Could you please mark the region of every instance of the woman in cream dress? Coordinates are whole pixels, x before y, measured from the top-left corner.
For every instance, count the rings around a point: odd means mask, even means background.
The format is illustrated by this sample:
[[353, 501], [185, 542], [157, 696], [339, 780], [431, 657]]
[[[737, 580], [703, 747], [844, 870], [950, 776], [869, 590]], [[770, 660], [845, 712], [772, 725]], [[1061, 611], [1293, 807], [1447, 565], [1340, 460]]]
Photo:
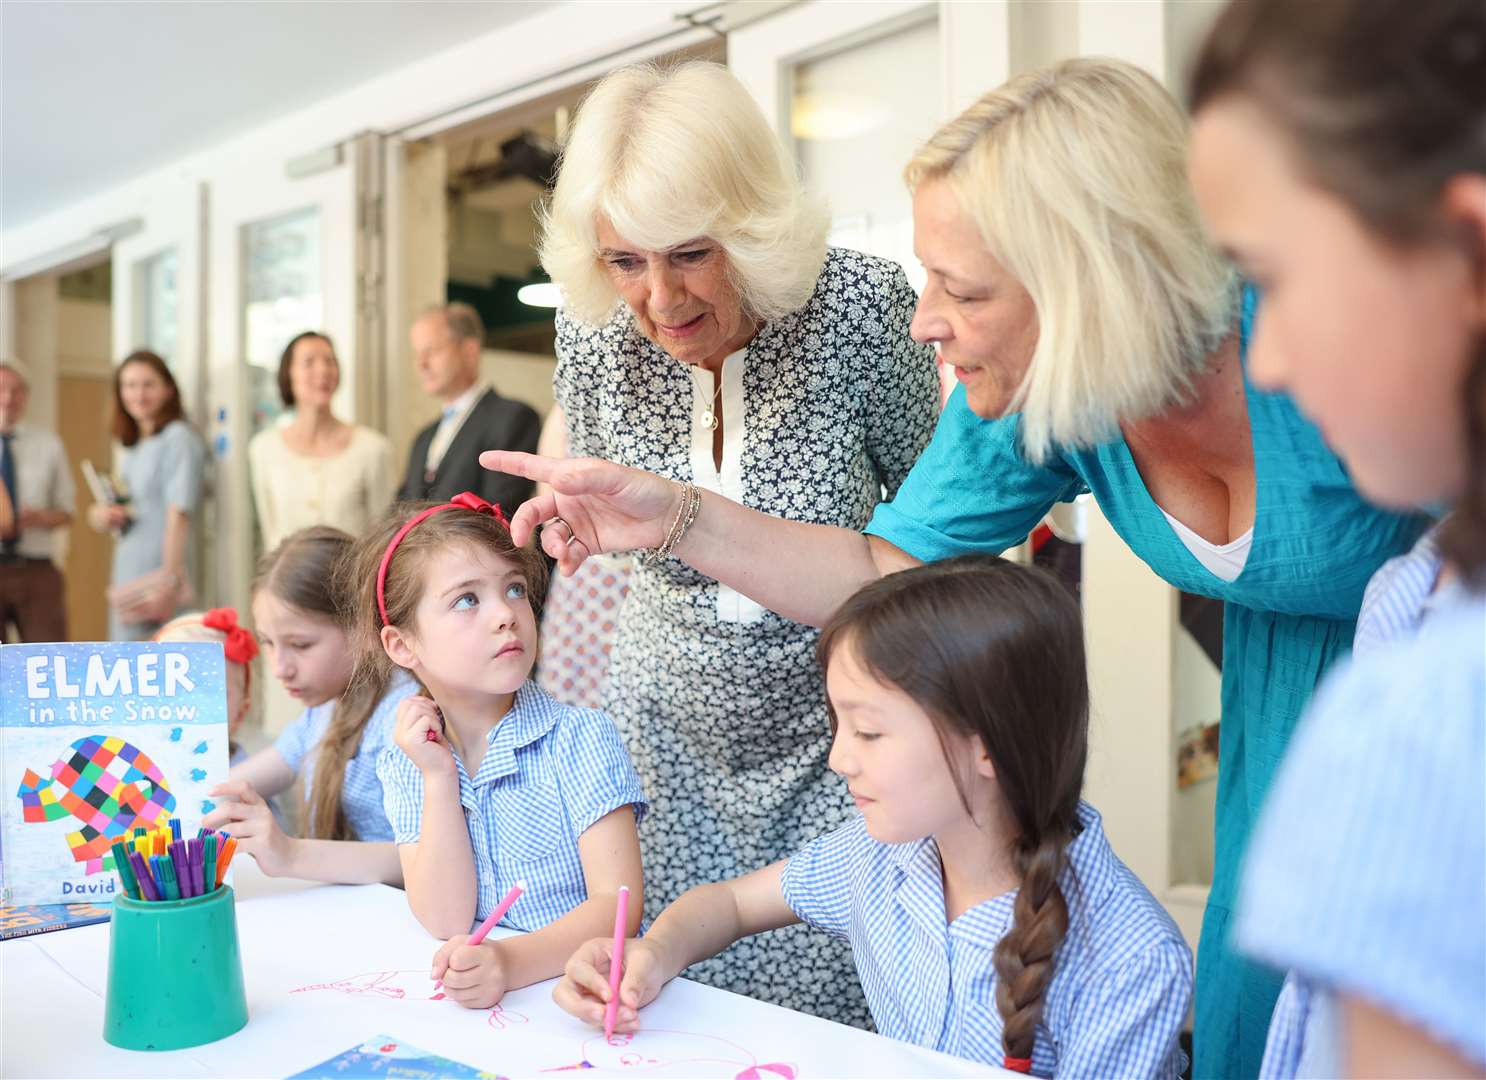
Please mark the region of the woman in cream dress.
[[254, 501], [265, 550], [273, 549], [288, 535], [311, 525], [327, 524], [357, 536], [391, 503], [397, 479], [390, 441], [381, 433], [337, 419], [331, 409], [331, 400], [340, 382], [339, 364], [329, 337], [310, 331], [292, 338], [282, 354], [277, 383], [284, 406], [294, 411], [288, 423], [260, 432], [250, 442], [249, 453]]

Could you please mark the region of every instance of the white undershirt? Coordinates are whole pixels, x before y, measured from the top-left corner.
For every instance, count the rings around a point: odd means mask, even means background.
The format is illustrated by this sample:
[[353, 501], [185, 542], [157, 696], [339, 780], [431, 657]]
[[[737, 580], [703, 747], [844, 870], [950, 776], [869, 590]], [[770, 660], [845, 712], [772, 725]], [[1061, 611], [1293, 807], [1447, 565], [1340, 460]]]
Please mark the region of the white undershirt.
[[1163, 509], [1163, 514], [1177, 536], [1192, 555], [1211, 573], [1225, 582], [1234, 582], [1242, 573], [1252, 545], [1253, 531], [1252, 526], [1238, 538], [1224, 545], [1215, 545], [1200, 536]]
[[[704, 414], [709, 411], [714, 400], [716, 384], [713, 374], [695, 365], [688, 368], [693, 386], [691, 445], [692, 480], [698, 488], [713, 492], [740, 504], [744, 502], [743, 478], [741, 466], [746, 422], [744, 407], [743, 372], [747, 359], [747, 348], [730, 353], [724, 360], [721, 373], [722, 387], [723, 446], [720, 471], [713, 459], [713, 432], [703, 424]], [[720, 582], [717, 586], [717, 616], [720, 622], [755, 623], [763, 618], [765, 608]]]

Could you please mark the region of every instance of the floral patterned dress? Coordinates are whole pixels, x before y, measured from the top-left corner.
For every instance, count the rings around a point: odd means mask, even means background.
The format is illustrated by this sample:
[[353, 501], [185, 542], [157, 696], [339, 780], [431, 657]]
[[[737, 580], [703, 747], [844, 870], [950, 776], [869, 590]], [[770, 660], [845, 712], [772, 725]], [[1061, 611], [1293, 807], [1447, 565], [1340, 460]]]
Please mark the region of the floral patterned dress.
[[[932, 434], [939, 406], [933, 349], [913, 343], [908, 331], [917, 299], [899, 266], [873, 256], [832, 248], [805, 307], [762, 328], [746, 349], [727, 357], [722, 370], [723, 456], [719, 470], [704, 416], [713, 404], [713, 376], [674, 360], [639, 333], [627, 308], [599, 328], [558, 316], [555, 392], [568, 422], [569, 453], [608, 459], [715, 491], [762, 512], [795, 520], [861, 529], [879, 500], [892, 496]], [[607, 707], [627, 742], [651, 805], [641, 832], [649, 918], [691, 886], [735, 877], [789, 855], [853, 815], [844, 783], [826, 767], [830, 738], [822, 678], [813, 653], [818, 631], [774, 614], [674, 559], [653, 567], [636, 566], [614, 646]], [[867, 1025], [868, 1015], [846, 945], [800, 925], [740, 942], [722, 955], [689, 968], [688, 977], [832, 1019]]]

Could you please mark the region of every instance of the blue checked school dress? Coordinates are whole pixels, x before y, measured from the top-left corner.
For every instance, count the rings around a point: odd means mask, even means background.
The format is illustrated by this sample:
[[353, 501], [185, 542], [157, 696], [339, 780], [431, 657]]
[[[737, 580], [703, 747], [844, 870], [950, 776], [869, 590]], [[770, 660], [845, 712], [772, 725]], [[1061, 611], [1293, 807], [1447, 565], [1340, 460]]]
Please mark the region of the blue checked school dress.
[[[471, 842], [478, 883], [478, 898], [473, 927], [484, 919], [518, 880], [528, 885], [520, 900], [498, 925], [525, 931], [539, 930], [587, 900], [587, 892], [577, 840], [595, 822], [621, 807], [631, 806], [638, 820], [644, 816], [646, 801], [633, 768], [611, 720], [602, 712], [562, 705], [529, 680], [517, 692], [511, 710], [488, 732], [486, 750], [475, 776], [470, 776], [456, 752], [459, 793]], [[376, 769], [384, 789], [386, 811], [397, 845], [416, 843], [420, 838], [424, 796], [423, 775], [417, 765], [394, 743], [383, 752]]]

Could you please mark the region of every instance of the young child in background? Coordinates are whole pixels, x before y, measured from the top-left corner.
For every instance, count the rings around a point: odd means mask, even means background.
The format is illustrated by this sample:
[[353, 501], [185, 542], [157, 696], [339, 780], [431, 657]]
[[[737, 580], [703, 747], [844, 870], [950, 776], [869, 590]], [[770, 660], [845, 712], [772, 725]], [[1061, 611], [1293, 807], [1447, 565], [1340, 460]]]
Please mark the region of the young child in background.
[[[401, 885], [402, 877], [376, 773], [376, 758], [391, 742], [396, 705], [416, 689], [412, 679], [372, 676], [352, 684], [353, 662], [346, 631], [347, 598], [337, 591], [337, 565], [352, 550], [351, 536], [321, 525], [296, 532], [260, 560], [252, 587], [252, 614], [272, 673], [307, 709], [267, 748], [234, 766], [227, 782], [212, 791], [225, 801], [204, 820], [205, 826], [229, 831], [266, 874], [344, 883], [384, 882]], [[285, 834], [265, 800], [288, 789], [298, 776], [304, 778], [304, 825], [301, 838]]]
[[226, 690], [229, 738], [229, 765], [235, 765], [246, 759], [247, 754], [236, 741], [237, 734], [251, 706], [252, 663], [259, 651], [257, 640], [250, 631], [240, 625], [236, 610], [230, 607], [183, 614], [169, 621], [157, 631], [154, 640], [158, 642], [192, 642], [219, 643], [223, 646], [226, 663]]
[[[377, 764], [413, 913], [434, 936], [451, 939], [434, 956], [433, 972], [451, 999], [474, 1009], [493, 1006], [506, 991], [553, 977], [579, 943], [613, 925], [618, 889], [630, 887], [631, 932], [638, 928], [643, 902], [637, 823], [645, 804], [639, 781], [612, 722], [601, 712], [560, 705], [528, 679], [537, 656], [537, 620], [547, 571], [539, 554], [513, 545], [503, 513], [473, 494], [463, 493], [447, 504], [401, 506], [359, 542], [350, 568], [360, 591], [356, 643], [366, 666], [383, 678], [396, 666], [414, 674], [429, 695], [410, 697], [398, 707], [396, 743]], [[465, 937], [519, 879], [527, 887], [502, 924], [531, 933], [469, 946]]]
[[[664, 912], [643, 939], [626, 944], [616, 1031], [636, 1030], [639, 1010], [688, 965], [752, 934], [802, 921], [850, 940], [861, 982], [879, 1032], [898, 1039], [1040, 1076], [1178, 1077], [1186, 1061], [1177, 1039], [1193, 993], [1192, 955], [1174, 922], [1110, 848], [1096, 810], [1080, 800], [1087, 745], [1088, 699], [1080, 611], [1061, 584], [1040, 570], [985, 556], [964, 556], [883, 577], [847, 600], [818, 641], [835, 731], [829, 765], [846, 780], [862, 816], [786, 859], [735, 880], [691, 889]], [[553, 996], [569, 1013], [597, 1025], [604, 1020], [612, 940], [599, 938], [577, 950]]]

